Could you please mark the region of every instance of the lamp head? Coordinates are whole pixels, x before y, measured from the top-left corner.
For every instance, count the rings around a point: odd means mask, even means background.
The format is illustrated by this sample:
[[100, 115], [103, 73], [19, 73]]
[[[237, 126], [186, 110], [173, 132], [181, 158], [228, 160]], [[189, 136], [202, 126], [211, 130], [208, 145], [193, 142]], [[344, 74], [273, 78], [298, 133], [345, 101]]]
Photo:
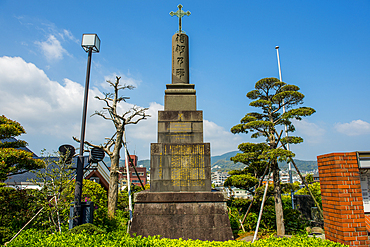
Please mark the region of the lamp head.
[[100, 40], [97, 34], [83, 34], [81, 46], [87, 53], [91, 48], [93, 53], [94, 52], [98, 53], [100, 50]]

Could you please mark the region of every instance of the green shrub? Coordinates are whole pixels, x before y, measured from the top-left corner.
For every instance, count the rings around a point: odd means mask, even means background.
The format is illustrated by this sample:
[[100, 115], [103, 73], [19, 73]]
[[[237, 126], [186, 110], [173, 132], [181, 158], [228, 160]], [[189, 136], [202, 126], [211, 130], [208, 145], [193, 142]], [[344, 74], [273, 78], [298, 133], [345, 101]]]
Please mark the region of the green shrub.
[[[37, 203], [39, 195], [37, 190], [22, 189], [16, 189], [8, 187], [4, 187], [0, 186], [0, 245], [7, 241], [11, 239], [34, 215], [41, 207], [41, 205]], [[39, 223], [38, 219], [34, 221], [31, 224], [35, 227]]]
[[[321, 190], [320, 183], [318, 182], [315, 183], [307, 185], [310, 189], [317, 202], [321, 205], [319, 206], [322, 207], [322, 203]], [[309, 195], [309, 193], [306, 187], [304, 187], [296, 192], [295, 194], [300, 195]]]
[[263, 247], [267, 246], [282, 247], [312, 246], [313, 247], [345, 247], [345, 245], [340, 244], [318, 238], [309, 238], [306, 236], [294, 236], [291, 238], [280, 238], [272, 237], [259, 240], [254, 243], [239, 241], [227, 241], [223, 242], [217, 241], [184, 240], [180, 239], [171, 239], [161, 238], [158, 236], [143, 238], [141, 236], [133, 237], [121, 231], [110, 232], [105, 234], [90, 234], [84, 233], [76, 234], [60, 233], [46, 235], [32, 229], [26, 231], [15, 240], [6, 246], [9, 247], [16, 247], [21, 246], [34, 247], [50, 247], [54, 246], [63, 247], [75, 246], [84, 247], [98, 246], [121, 247], [131, 247], [154, 246], [158, 247], [177, 246], [192, 247], [196, 246], [209, 247]]
[[79, 233], [94, 234], [100, 234], [105, 233], [105, 232], [96, 226], [90, 223], [86, 223], [75, 227], [70, 230], [70, 233], [81, 234]]
[[298, 210], [295, 210], [291, 208], [287, 208], [289, 209], [284, 209], [284, 218], [285, 228], [286, 232], [290, 234], [294, 234], [306, 232], [305, 229], [309, 225], [309, 221], [304, 217], [302, 215]]
[[258, 219], [258, 214], [254, 213], [255, 212], [250, 212], [247, 216], [245, 220], [244, 225], [245, 231], [253, 231], [255, 230]]

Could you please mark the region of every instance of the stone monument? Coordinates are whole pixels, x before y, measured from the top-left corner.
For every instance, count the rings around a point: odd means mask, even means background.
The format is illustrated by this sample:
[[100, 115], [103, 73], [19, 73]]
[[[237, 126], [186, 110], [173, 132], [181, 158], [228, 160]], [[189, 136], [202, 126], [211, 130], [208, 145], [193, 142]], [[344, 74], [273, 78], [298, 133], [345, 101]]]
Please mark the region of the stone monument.
[[196, 94], [195, 85], [189, 83], [189, 39], [181, 27], [181, 20], [183, 16], [190, 15], [190, 11], [184, 12], [180, 4], [177, 12], [170, 12], [171, 16], [176, 15], [179, 19], [179, 30], [172, 38], [172, 83], [166, 85], [164, 111], [158, 111], [158, 143], [151, 143], [151, 158], [150, 162], [151, 170], [150, 192], [144, 191], [136, 194], [134, 214], [132, 225], [130, 232], [145, 236], [158, 235], [169, 238], [175, 238], [225, 241], [233, 238], [226, 206], [226, 196], [220, 192], [211, 192], [211, 178], [210, 143], [203, 143], [203, 112], [196, 109]]

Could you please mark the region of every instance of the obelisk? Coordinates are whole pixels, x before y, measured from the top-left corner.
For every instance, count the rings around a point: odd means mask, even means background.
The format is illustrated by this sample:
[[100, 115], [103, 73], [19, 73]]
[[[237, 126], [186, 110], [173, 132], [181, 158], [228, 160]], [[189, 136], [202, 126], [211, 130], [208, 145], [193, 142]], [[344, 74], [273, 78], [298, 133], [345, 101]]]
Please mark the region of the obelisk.
[[225, 194], [218, 192], [211, 192], [210, 143], [203, 143], [203, 112], [196, 109], [196, 93], [194, 84], [190, 84], [189, 77], [189, 39], [181, 27], [181, 18], [186, 15], [190, 15], [190, 11], [184, 12], [179, 4], [179, 10], [169, 14], [179, 17], [179, 30], [172, 38], [172, 83], [166, 85], [165, 96], [165, 106], [163, 111], [158, 111], [158, 143], [151, 143], [150, 176], [150, 192], [146, 190], [135, 194], [135, 204], [133, 221], [130, 233], [145, 236], [160, 235], [167, 238], [174, 238], [225, 241], [233, 238], [227, 211]]

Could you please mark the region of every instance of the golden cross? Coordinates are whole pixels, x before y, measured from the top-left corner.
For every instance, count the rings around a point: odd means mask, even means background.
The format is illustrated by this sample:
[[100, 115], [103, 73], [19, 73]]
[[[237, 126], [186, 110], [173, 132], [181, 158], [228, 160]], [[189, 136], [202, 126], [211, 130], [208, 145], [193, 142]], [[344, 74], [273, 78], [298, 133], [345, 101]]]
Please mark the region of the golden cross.
[[182, 9], [183, 6], [180, 4], [176, 7], [178, 7], [178, 10], [175, 12], [171, 11], [170, 14], [172, 16], [176, 15], [179, 19], [179, 31], [177, 32], [181, 33], [185, 33], [182, 30], [182, 26], [181, 21], [182, 17], [186, 15], [189, 16], [191, 15], [190, 11], [184, 12]]

